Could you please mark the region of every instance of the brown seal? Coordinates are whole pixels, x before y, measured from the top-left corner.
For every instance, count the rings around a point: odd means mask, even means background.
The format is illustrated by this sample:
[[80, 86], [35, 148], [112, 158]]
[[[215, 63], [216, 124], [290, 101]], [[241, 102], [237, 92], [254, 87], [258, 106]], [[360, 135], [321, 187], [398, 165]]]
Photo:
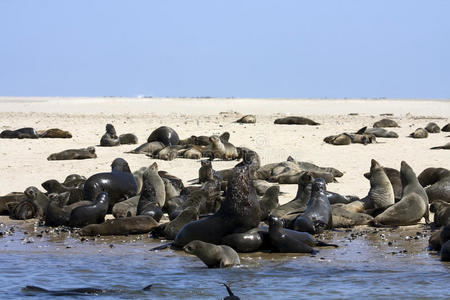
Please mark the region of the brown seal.
[[256, 117], [253, 115], [246, 115], [236, 121], [236, 123], [245, 123], [249, 124], [249, 123], [251, 124], [256, 123]]
[[153, 229], [159, 225], [151, 216], [143, 216], [128, 217], [124, 218], [107, 220], [103, 223], [99, 224], [92, 224], [84, 227], [78, 232], [82, 236], [93, 236], [100, 235], [104, 236], [109, 235], [117, 235], [138, 234], [142, 234], [150, 232]]
[[113, 125], [111, 124], [107, 124], [106, 127], [106, 132], [101, 138], [100, 142], [100, 146], [110, 147], [112, 146], [116, 146], [120, 145], [120, 141], [116, 133], [116, 131]]
[[131, 133], [127, 133], [125, 134], [121, 134], [119, 137], [120, 144], [124, 145], [125, 144], [136, 144], [138, 143], [138, 139], [137, 136]]
[[439, 200], [435, 200], [430, 206], [430, 211], [434, 213], [434, 221], [436, 227], [445, 226], [450, 224], [450, 203]]
[[72, 138], [72, 134], [70, 132], [66, 131], [57, 128], [53, 128], [51, 129], [40, 131], [38, 133], [40, 138]]
[[278, 124], [297, 125], [320, 125], [320, 123], [318, 123], [310, 119], [303, 117], [296, 116], [292, 116], [290, 117], [280, 118], [275, 120], [274, 123], [274, 124]]
[[383, 119], [378, 121], [373, 124], [374, 129], [375, 128], [392, 127], [400, 127], [394, 120], [386, 118]]
[[210, 268], [220, 268], [229, 267], [240, 264], [239, 255], [231, 247], [224, 245], [219, 246], [201, 241], [197, 240], [194, 240], [183, 247], [183, 249], [186, 253], [195, 255]]
[[76, 160], [85, 159], [96, 158], [97, 156], [95, 152], [95, 148], [93, 147], [86, 147], [88, 148], [74, 149], [70, 149], [66, 150], [56, 153], [51, 154], [47, 159], [48, 160]]
[[450, 150], [450, 142], [446, 143], [446, 144], [442, 146], [438, 146], [430, 148], [431, 149], [441, 149]]
[[414, 131], [414, 132], [410, 134], [410, 137], [415, 138], [427, 138], [428, 136], [428, 131], [423, 128], [419, 128]]
[[352, 140], [350, 135], [345, 133], [341, 133], [343, 134], [329, 136], [325, 137], [323, 141], [326, 143], [334, 145], [347, 145], [351, 144]]
[[426, 125], [425, 130], [426, 130], [430, 133], [440, 133], [440, 131], [441, 131], [439, 126], [435, 123], [433, 122], [431, 122]]

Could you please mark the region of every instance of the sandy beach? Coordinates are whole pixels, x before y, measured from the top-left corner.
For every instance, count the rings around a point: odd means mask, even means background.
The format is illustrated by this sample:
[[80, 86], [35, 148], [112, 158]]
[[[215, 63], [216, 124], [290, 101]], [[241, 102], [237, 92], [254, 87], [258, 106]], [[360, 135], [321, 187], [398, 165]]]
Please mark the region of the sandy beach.
[[[74, 137], [70, 139], [4, 139], [0, 140], [0, 174], [1, 178], [0, 195], [15, 191], [22, 191], [29, 186], [38, 186], [47, 179], [63, 180], [68, 175], [74, 173], [89, 176], [97, 172], [108, 171], [113, 158], [121, 157], [127, 160], [132, 170], [152, 164], [155, 160], [144, 155], [123, 153], [138, 145], [123, 145], [116, 147], [95, 147], [98, 158], [89, 160], [50, 161], [46, 159], [52, 152], [98, 145], [107, 123], [113, 124], [119, 134], [132, 133], [137, 135], [140, 143], [144, 143], [151, 132], [162, 124], [175, 128], [181, 139], [193, 135], [213, 135], [228, 131], [231, 135], [230, 142], [237, 146], [244, 146], [259, 152], [263, 164], [284, 161], [290, 155], [298, 160], [310, 162], [326, 167], [334, 167], [344, 172], [338, 183], [332, 183], [327, 186], [332, 191], [364, 197], [368, 191], [370, 182], [361, 175], [369, 170], [370, 159], [374, 158], [385, 166], [399, 169], [401, 160], [407, 161], [418, 175], [426, 167], [450, 167], [447, 150], [429, 150], [433, 146], [443, 145], [450, 140], [445, 132], [430, 135], [425, 139], [412, 139], [407, 136], [416, 129], [432, 121], [442, 126], [450, 122], [450, 101], [420, 100], [333, 100], [319, 99], [315, 100], [271, 99], [145, 99], [129, 98], [16, 98], [0, 97], [1, 130], [32, 127], [38, 130], [57, 128], [70, 131]], [[395, 139], [378, 138], [378, 143], [369, 145], [353, 144], [346, 146], [333, 146], [323, 142], [323, 137], [344, 132], [354, 132], [364, 126], [370, 126], [388, 112], [401, 127], [392, 129], [400, 136]], [[156, 160], [161, 168], [187, 181], [197, 177], [199, 161], [179, 158], [173, 161]], [[297, 115], [308, 117], [320, 123], [319, 126], [278, 125], [273, 124], [275, 117]], [[286, 193], [279, 199], [283, 202], [293, 199], [296, 189], [296, 185], [282, 185], [281, 190]], [[241, 116], [249, 113], [256, 115], [256, 124], [239, 124], [233, 122]], [[214, 161], [213, 166], [216, 170], [232, 167], [236, 161]]]

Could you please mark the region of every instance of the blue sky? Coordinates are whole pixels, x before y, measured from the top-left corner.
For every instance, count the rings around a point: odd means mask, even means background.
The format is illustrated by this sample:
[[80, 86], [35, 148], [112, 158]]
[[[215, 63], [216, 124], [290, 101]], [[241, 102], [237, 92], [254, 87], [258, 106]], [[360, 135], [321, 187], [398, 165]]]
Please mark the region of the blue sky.
[[180, 97], [187, 96], [291, 98], [389, 97], [396, 98], [450, 98], [450, 1], [381, 0], [373, 1], [330, 0], [326, 1], [212, 0], [116, 1], [112, 0], [40, 1], [0, 0], [0, 95], [9, 96], [135, 96], [139, 95]]

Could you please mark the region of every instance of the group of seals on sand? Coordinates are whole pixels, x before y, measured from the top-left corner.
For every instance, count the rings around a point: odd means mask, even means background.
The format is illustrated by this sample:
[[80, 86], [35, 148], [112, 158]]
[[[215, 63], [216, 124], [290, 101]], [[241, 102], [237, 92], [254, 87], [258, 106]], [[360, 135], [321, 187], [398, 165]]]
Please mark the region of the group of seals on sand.
[[5, 130], [0, 133], [0, 138], [6, 138], [13, 139], [11, 138], [26, 139], [49, 138], [72, 138], [72, 134], [70, 132], [66, 131], [56, 128], [45, 130], [38, 131], [33, 128], [29, 127], [24, 127], [26, 128], [22, 128], [15, 130]]
[[123, 134], [119, 136], [117, 136], [116, 130], [112, 124], [107, 124], [106, 126], [106, 130], [105, 134], [101, 137], [100, 144], [100, 146], [107, 147], [117, 146], [125, 144], [137, 144], [138, 140], [137, 136], [131, 133]]

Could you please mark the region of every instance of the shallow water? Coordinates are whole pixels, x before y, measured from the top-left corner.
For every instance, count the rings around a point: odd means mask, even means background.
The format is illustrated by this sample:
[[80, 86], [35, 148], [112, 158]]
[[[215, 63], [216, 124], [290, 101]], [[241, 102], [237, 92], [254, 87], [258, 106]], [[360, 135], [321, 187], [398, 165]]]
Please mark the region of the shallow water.
[[[333, 232], [319, 238], [341, 245], [339, 248], [321, 248], [317, 255], [272, 254], [264, 253], [240, 254], [242, 266], [228, 269], [208, 269], [197, 258], [179, 251], [167, 250], [152, 252], [147, 251], [161, 242], [144, 235], [122, 237], [90, 238], [86, 241], [80, 241], [80, 237], [73, 233], [49, 231], [39, 235], [46, 227], [34, 227], [30, 222], [28, 228], [15, 225], [15, 233], [4, 235], [0, 240], [0, 299], [9, 299], [28, 296], [27, 299], [48, 299], [49, 295], [31, 293], [21, 290], [29, 284], [52, 290], [65, 288], [92, 287], [106, 289], [105, 293], [97, 297], [104, 299], [115, 298], [132, 299], [220, 299], [228, 294], [221, 283], [229, 283], [234, 293], [244, 299], [295, 299], [311, 297], [315, 299], [346, 299], [360, 297], [373, 298], [444, 299], [450, 297], [450, 263], [442, 263], [436, 254], [426, 250], [430, 233], [424, 226], [407, 227], [393, 230], [362, 227], [351, 231]], [[11, 225], [2, 225], [0, 231], [7, 232]], [[149, 284], [153, 284], [150, 291], [141, 290]], [[83, 296], [62, 297], [57, 298], [83, 298]]]

